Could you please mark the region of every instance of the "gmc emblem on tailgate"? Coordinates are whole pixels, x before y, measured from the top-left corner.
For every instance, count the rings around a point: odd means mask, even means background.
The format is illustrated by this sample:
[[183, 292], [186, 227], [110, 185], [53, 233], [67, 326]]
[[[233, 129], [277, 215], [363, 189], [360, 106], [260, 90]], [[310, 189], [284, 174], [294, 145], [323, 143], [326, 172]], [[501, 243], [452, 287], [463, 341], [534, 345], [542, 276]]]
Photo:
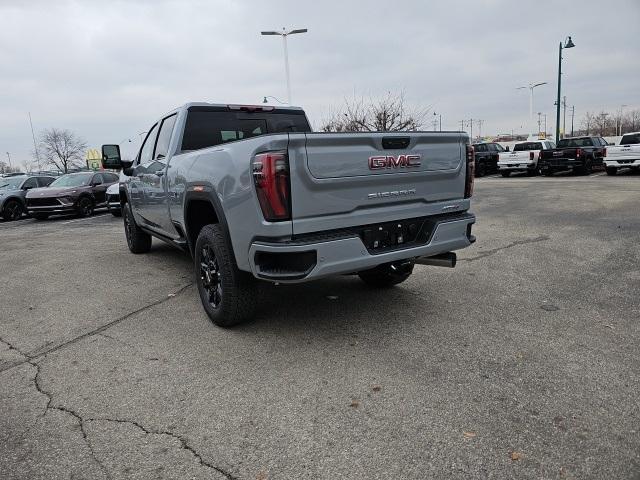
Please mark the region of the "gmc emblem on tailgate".
[[413, 168], [421, 166], [421, 155], [400, 155], [397, 157], [388, 155], [386, 156], [370, 156], [368, 162], [370, 170], [398, 168]]

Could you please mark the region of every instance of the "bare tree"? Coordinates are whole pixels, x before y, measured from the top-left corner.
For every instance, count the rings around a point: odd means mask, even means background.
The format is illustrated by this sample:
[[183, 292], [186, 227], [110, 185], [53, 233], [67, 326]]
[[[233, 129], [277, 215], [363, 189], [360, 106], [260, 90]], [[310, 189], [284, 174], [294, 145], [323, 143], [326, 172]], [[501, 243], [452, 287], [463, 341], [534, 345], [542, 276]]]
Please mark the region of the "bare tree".
[[623, 127], [622, 132], [624, 133], [631, 132], [635, 132], [640, 130], [640, 109], [636, 109], [629, 112], [624, 116], [622, 126]]
[[610, 114], [606, 112], [602, 111], [595, 117], [595, 124], [599, 135], [604, 136], [608, 134], [608, 131], [611, 124], [610, 119], [608, 118]]
[[53, 166], [64, 173], [68, 173], [69, 169], [84, 165], [83, 155], [86, 150], [87, 146], [84, 140], [78, 137], [72, 131], [52, 128], [43, 131], [40, 135], [40, 141], [39, 152], [46, 163]]
[[595, 114], [592, 113], [587, 111], [585, 114], [581, 123], [585, 131], [585, 135], [590, 135], [591, 131], [591, 129], [594, 125], [595, 119]]
[[341, 109], [322, 122], [321, 130], [327, 132], [360, 132], [383, 131], [416, 131], [424, 124], [429, 109], [423, 110], [408, 109], [405, 102], [404, 93], [394, 94], [389, 92], [385, 97], [378, 99], [360, 97], [350, 100], [345, 98], [344, 105]]

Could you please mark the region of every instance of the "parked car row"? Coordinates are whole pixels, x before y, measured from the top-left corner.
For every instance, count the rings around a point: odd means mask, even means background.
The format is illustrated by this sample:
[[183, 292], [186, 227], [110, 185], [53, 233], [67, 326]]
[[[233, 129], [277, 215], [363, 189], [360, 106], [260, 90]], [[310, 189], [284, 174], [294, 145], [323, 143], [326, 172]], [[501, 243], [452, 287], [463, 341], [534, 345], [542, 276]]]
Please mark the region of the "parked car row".
[[549, 176], [557, 172], [570, 170], [577, 174], [589, 175], [595, 167], [604, 167], [607, 175], [615, 175], [620, 168], [629, 168], [640, 171], [640, 131], [623, 135], [619, 146], [609, 145], [607, 141], [599, 136], [588, 136], [560, 139], [557, 144], [549, 140], [526, 141], [515, 145], [513, 151], [506, 150], [498, 143], [482, 143], [474, 144], [475, 154], [475, 168], [476, 176], [480, 177], [490, 173], [499, 173], [504, 177], [508, 177], [514, 172], [525, 172], [529, 175], [542, 175]]
[[50, 215], [61, 214], [76, 214], [82, 216], [87, 216], [93, 214], [95, 208], [107, 207], [107, 190], [110, 186], [117, 185], [119, 180], [118, 175], [110, 172], [81, 172], [63, 175], [57, 178], [39, 175], [18, 175], [0, 179], [0, 213], [5, 220], [16, 220], [27, 214], [38, 220], [47, 219]]

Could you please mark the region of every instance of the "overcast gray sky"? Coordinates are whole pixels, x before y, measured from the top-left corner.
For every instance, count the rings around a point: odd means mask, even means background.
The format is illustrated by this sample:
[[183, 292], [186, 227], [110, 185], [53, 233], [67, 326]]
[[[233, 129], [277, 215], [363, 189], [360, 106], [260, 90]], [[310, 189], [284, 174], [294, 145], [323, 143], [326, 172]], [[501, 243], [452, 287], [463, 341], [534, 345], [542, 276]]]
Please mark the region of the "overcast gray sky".
[[409, 103], [421, 108], [430, 106], [443, 117], [443, 129], [459, 129], [461, 118], [484, 119], [483, 134], [525, 129], [528, 115], [528, 94], [515, 88], [529, 82], [546, 81], [550, 84], [536, 89], [535, 110], [548, 114], [548, 130], [553, 128], [558, 43], [570, 34], [577, 47], [565, 52], [563, 86], [569, 105], [575, 104], [577, 120], [586, 111], [616, 111], [622, 103], [640, 109], [640, 5], [639, 0], [528, 2], [498, 0], [457, 2], [400, 1], [263, 1], [80, 1], [0, 0], [0, 148], [4, 159], [8, 150], [17, 164], [30, 155], [33, 148], [27, 113], [31, 112], [36, 131], [49, 127], [68, 128], [83, 137], [91, 147], [133, 139], [163, 113], [186, 101], [260, 103], [264, 95], [286, 98], [281, 39], [261, 36], [261, 29], [308, 28], [309, 33], [289, 38], [293, 102], [305, 108], [314, 126], [351, 95], [378, 96], [403, 90]]

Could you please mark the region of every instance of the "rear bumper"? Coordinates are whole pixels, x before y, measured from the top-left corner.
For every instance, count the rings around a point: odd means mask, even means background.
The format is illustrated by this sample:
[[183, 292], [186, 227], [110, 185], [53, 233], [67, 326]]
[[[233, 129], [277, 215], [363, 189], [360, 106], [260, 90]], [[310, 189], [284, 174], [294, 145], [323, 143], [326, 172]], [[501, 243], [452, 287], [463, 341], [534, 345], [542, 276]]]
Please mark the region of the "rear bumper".
[[585, 161], [582, 159], [558, 158], [554, 158], [552, 159], [546, 159], [540, 160], [539, 164], [541, 168], [561, 168], [580, 167], [584, 166]]
[[[298, 243], [294, 242], [280, 243], [255, 242], [251, 244], [249, 254], [250, 268], [256, 278], [287, 283], [295, 283], [308, 281], [333, 275], [353, 273], [371, 268], [381, 264], [424, 256], [430, 256], [465, 248], [476, 240], [471, 234], [471, 225], [476, 222], [474, 214], [467, 214], [450, 219], [445, 219], [436, 223], [427, 243], [415, 246], [377, 253], [371, 253], [365, 246], [360, 236], [356, 235], [324, 241]], [[268, 257], [279, 258], [295, 257], [286, 268], [265, 268], [262, 259]]]
[[640, 167], [640, 158], [635, 159], [630, 159], [610, 160], [604, 159], [604, 163], [606, 167], [614, 167], [618, 168], [633, 167]]
[[522, 162], [498, 162], [498, 171], [522, 171], [534, 169], [536, 166], [536, 161], [526, 161]]

